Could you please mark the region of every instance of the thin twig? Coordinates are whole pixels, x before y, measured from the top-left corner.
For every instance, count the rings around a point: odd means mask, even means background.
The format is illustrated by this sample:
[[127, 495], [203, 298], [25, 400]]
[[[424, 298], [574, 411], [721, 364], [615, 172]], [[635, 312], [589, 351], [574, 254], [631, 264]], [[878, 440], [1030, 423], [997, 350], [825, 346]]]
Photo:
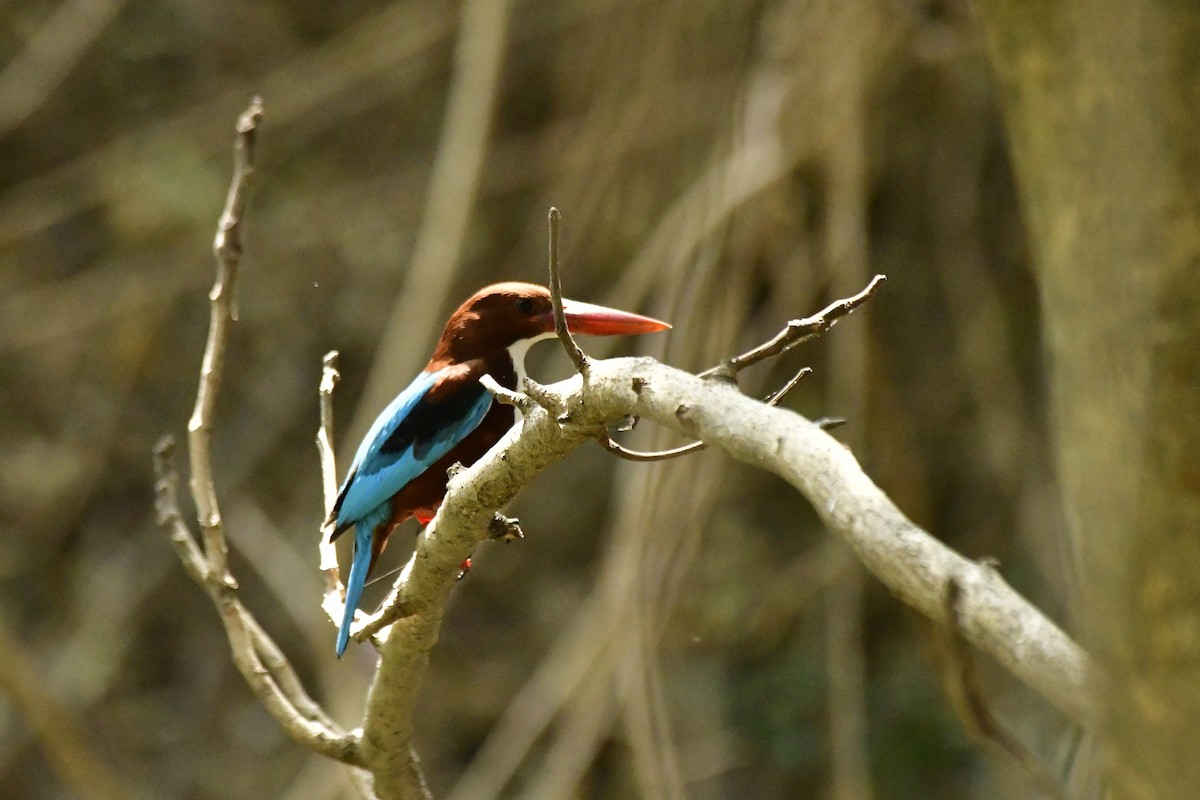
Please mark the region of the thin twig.
[[[336, 502], [337, 488], [337, 477], [335, 453], [333, 446], [333, 412], [332, 395], [340, 376], [337, 367], [338, 351], [329, 351], [322, 359], [322, 376], [319, 386], [320, 423], [316, 437], [321, 469], [325, 515], [326, 519]], [[345, 592], [341, 581], [336, 547], [330, 539], [332, 528], [323, 522], [318, 538], [319, 564], [324, 584], [324, 589], [321, 607], [335, 625], [339, 625], [344, 612]]]
[[325, 515], [331, 511], [335, 502], [338, 488], [335, 455], [333, 447], [333, 409], [332, 400], [333, 392], [340, 379], [340, 373], [337, 368], [339, 352], [333, 349], [324, 355], [322, 362], [322, 376], [319, 386], [319, 405], [320, 423], [317, 435], [317, 442], [320, 458]]
[[699, 377], [734, 375], [747, 367], [783, 353], [800, 344], [823, 334], [833, 327], [840, 319], [848, 315], [869, 300], [886, 280], [886, 276], [877, 273], [865, 288], [853, 296], [835, 301], [816, 314], [805, 318], [789, 321], [783, 330], [773, 338], [751, 350], [729, 359], [721, 364], [699, 373]]
[[980, 745], [1009, 757], [1041, 792], [1058, 800], [1070, 800], [1065, 788], [1043, 761], [1013, 734], [1004, 727], [992, 713], [985, 699], [975, 666], [972, 649], [964, 637], [961, 625], [962, 604], [964, 588], [952, 574], [946, 579], [944, 593], [945, 624], [940, 629], [943, 639], [944, 669], [947, 692], [968, 734]]
[[[336, 502], [337, 490], [337, 478], [336, 461], [333, 446], [333, 418], [332, 397], [334, 389], [341, 376], [337, 369], [338, 351], [330, 351], [322, 358], [322, 377], [319, 388], [320, 424], [316, 439], [320, 457], [325, 514], [326, 519]], [[345, 589], [341, 580], [336, 545], [329, 539], [334, 527], [330, 524], [323, 524], [318, 538], [319, 564], [324, 584], [321, 608], [332, 623], [336, 626], [340, 625], [345, 609]], [[378, 646], [378, 640], [371, 639]]]
[[[799, 344], [827, 332], [840, 319], [849, 314], [872, 297], [887, 277], [881, 274], [875, 276], [864, 289], [857, 294], [834, 302], [814, 316], [790, 321], [780, 333], [761, 345], [699, 373], [699, 377], [736, 381], [737, 374], [743, 369], [771, 357], [780, 355]], [[595, 438], [603, 449], [624, 459], [639, 462], [652, 462], [673, 459], [704, 449], [704, 442], [696, 442], [666, 450], [650, 452], [637, 451], [624, 447], [605, 433]], [[769, 405], [774, 405], [793, 388], [798, 381], [811, 370], [803, 368], [774, 396], [763, 401]], [[554, 238], [556, 234], [556, 212], [552, 209], [551, 236], [551, 270], [552, 292], [558, 271]], [[572, 351], [564, 344], [569, 356]]]
[[234, 585], [227, 568], [227, 549], [211, 471], [210, 439], [213, 415], [221, 378], [224, 355], [230, 326], [235, 317], [232, 300], [241, 253], [241, 222], [247, 200], [247, 190], [252, 178], [255, 136], [263, 112], [261, 98], [255, 97], [237, 121], [234, 169], [225, 207], [219, 221], [213, 247], [216, 264], [216, 278], [210, 294], [210, 325], [193, 414], [188, 424], [192, 495], [195, 499], [208, 567], [207, 578], [230, 586]]
[[226, 630], [234, 663], [264, 707], [293, 739], [318, 753], [355, 766], [362, 766], [358, 735], [340, 730], [304, 691], [286, 658], [237, 597], [235, 585], [210, 579], [211, 565], [187, 528], [179, 508], [177, 490], [179, 477], [172, 463], [174, 443], [171, 437], [163, 437], [154, 448], [155, 502], [159, 524], [168, 529], [186, 571], [210, 596]]
[[489, 528], [490, 535], [493, 540], [508, 543], [520, 540], [525, 538], [518, 518], [505, 516], [497, 511]]
[[485, 374], [480, 378], [480, 382], [493, 396], [499, 403], [516, 408], [524, 414], [528, 414], [536, 403], [528, 395], [513, 391], [502, 386], [489, 374]]
[[[668, 460], [704, 449], [707, 445], [700, 440], [674, 448], [657, 451], [637, 451], [624, 447], [605, 433], [596, 439], [602, 448], [624, 459], [637, 462], [652, 462]], [[786, 383], [762, 401], [767, 405], [772, 406], [777, 405], [806, 376], [812, 373], [812, 369], [804, 366]]]
[[649, 463], [677, 458], [707, 448], [706, 444], [701, 441], [696, 441], [673, 448], [656, 451], [640, 451], [627, 448], [614, 440], [605, 433], [596, 438], [597, 443], [605, 450], [626, 460], [644, 463]]
[[549, 391], [547, 387], [526, 376], [521, 387], [523, 391], [537, 405], [546, 410], [557, 418], [561, 417], [563, 405], [560, 397]]
[[567, 326], [563, 309], [559, 254], [559, 225], [561, 216], [557, 208], [552, 207], [548, 214], [549, 240], [549, 286], [553, 308], [555, 328], [555, 332], [565, 351], [578, 372], [586, 379], [589, 368], [589, 361], [573, 337]]

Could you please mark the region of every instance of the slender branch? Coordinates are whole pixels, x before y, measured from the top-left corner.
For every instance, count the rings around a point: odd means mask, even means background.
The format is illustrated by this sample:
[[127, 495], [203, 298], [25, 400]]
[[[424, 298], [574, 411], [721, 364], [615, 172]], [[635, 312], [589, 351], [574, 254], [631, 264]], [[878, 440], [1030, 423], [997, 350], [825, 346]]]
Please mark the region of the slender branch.
[[553, 309], [556, 335], [577, 371], [586, 377], [588, 370], [589, 360], [577, 343], [567, 327], [563, 307], [559, 255], [559, 232], [561, 216], [557, 209], [552, 207], [548, 214], [549, 240], [549, 286]]
[[[321, 467], [325, 517], [318, 539], [319, 565], [324, 585], [321, 607], [334, 626], [340, 625], [345, 609], [345, 589], [341, 580], [336, 545], [330, 539], [333, 529], [327, 519], [336, 501], [338, 489], [336, 463], [333, 446], [333, 418], [332, 397], [334, 389], [341, 377], [337, 367], [338, 351], [329, 351], [322, 359], [322, 377], [319, 388], [320, 424], [316, 438]], [[369, 637], [366, 633], [355, 638], [361, 641]], [[372, 638], [372, 642], [378, 646], [379, 640]], [[356, 619], [362, 613], [356, 611]]]
[[605, 450], [626, 460], [644, 463], [649, 463], [668, 460], [676, 458], [705, 449], [707, 445], [701, 441], [696, 441], [673, 448], [656, 451], [640, 451], [627, 448], [604, 433], [596, 438], [597, 443]]
[[217, 392], [219, 387], [230, 326], [235, 317], [232, 303], [241, 251], [240, 232], [253, 165], [253, 150], [256, 128], [262, 116], [261, 100], [256, 97], [238, 120], [233, 178], [214, 242], [216, 277], [210, 296], [210, 326], [193, 415], [188, 423], [192, 495], [197, 508], [204, 548], [197, 544], [178, 507], [178, 475], [172, 463], [174, 444], [172, 437], [163, 437], [154, 449], [155, 501], [158, 521], [168, 532], [186, 571], [209, 595], [225, 628], [233, 660], [259, 701], [292, 738], [316, 752], [354, 766], [363, 766], [359, 736], [340, 730], [304, 690], [293, 668], [276, 644], [237, 597], [237, 584], [228, 570], [226, 542], [212, 476], [210, 443]]
[[522, 388], [525, 394], [537, 405], [558, 417], [564, 417], [562, 402], [560, 397], [548, 391], [546, 387], [530, 378], [526, 377], [523, 382]]
[[945, 581], [944, 602], [944, 624], [940, 627], [943, 643], [944, 672], [947, 692], [969, 735], [980, 745], [1011, 758], [1025, 775], [1045, 794], [1058, 800], [1070, 800], [1065, 788], [1041, 759], [1000, 723], [990, 710], [977, 674], [972, 651], [962, 632], [960, 616], [964, 589], [952, 575]]
[[[862, 291], [855, 295], [834, 302], [817, 314], [806, 318], [790, 321], [782, 331], [766, 343], [702, 372], [699, 376], [736, 382], [737, 375], [742, 369], [783, 353], [795, 346], [825, 333], [841, 318], [848, 315], [871, 298], [886, 279], [885, 275], [876, 275]], [[555, 322], [555, 331], [566, 353], [586, 382], [590, 362], [567, 328], [563, 311], [559, 256], [559, 225], [561, 217], [557, 209], [552, 207], [549, 212], [549, 282]], [[645, 463], [669, 460], [705, 449], [705, 442], [697, 441], [671, 449], [647, 452], [630, 449], [615, 441], [605, 430], [594, 438], [603, 449], [626, 460]], [[812, 369], [802, 368], [788, 383], [764, 401], [768, 405], [776, 405]], [[545, 408], [549, 408], [546, 399], [540, 399], [536, 390], [542, 388], [526, 378], [526, 393]], [[558, 419], [563, 422], [571, 421], [568, 413]]]
[[878, 273], [863, 290], [853, 296], [835, 301], [816, 314], [802, 319], [791, 320], [780, 333], [763, 344], [700, 373], [699, 377], [735, 375], [744, 368], [781, 354], [802, 343], [822, 335], [829, 330], [842, 318], [848, 315], [868, 301], [886, 280], [886, 276]]
[[320, 458], [325, 515], [330, 513], [336, 500], [338, 487], [335, 455], [333, 445], [333, 410], [332, 397], [335, 388], [340, 379], [340, 373], [337, 368], [339, 352], [333, 349], [324, 355], [322, 362], [322, 376], [319, 386], [319, 405], [320, 421], [317, 436], [317, 444]]
[[[262, 704], [292, 738], [319, 753], [351, 765], [362, 766], [358, 735], [341, 730], [324, 714], [304, 691], [286, 658], [236, 596], [236, 586], [210, 579], [212, 567], [187, 528], [179, 508], [177, 489], [179, 477], [172, 464], [174, 443], [171, 437], [163, 437], [155, 447], [154, 466], [156, 475], [155, 502], [159, 524], [167, 528], [187, 573], [205, 589], [216, 607], [227, 634], [234, 663]], [[260, 656], [265, 653], [266, 664]]]
[[[322, 376], [319, 386], [320, 421], [316, 439], [321, 468], [325, 518], [329, 516], [336, 501], [337, 489], [337, 477], [336, 462], [333, 444], [333, 392], [340, 377], [337, 367], [338, 351], [329, 351], [322, 359]], [[323, 522], [318, 539], [319, 565], [322, 575], [324, 587], [321, 607], [334, 625], [339, 625], [344, 612], [345, 592], [340, 576], [336, 546], [330, 539], [333, 527]]]
[[216, 398], [220, 383], [225, 349], [230, 326], [235, 316], [232, 297], [242, 250], [241, 239], [241, 222], [247, 200], [247, 192], [253, 173], [254, 146], [257, 128], [263, 114], [261, 98], [255, 97], [237, 121], [234, 169], [225, 207], [219, 221], [213, 247], [216, 263], [216, 278], [210, 294], [210, 325], [193, 414], [188, 424], [192, 495], [195, 499], [208, 567], [207, 579], [234, 586], [227, 568], [227, 549], [211, 471], [210, 438]]
[[[780, 333], [763, 344], [701, 372], [697, 376], [734, 382], [742, 369], [782, 354], [799, 344], [826, 333], [838, 320], [854, 311], [872, 297], [887, 278], [883, 275], [877, 275], [858, 294], [834, 302], [817, 314], [801, 319], [790, 321]], [[636, 451], [622, 446], [605, 433], [595, 438], [602, 448], [624, 459], [639, 462], [652, 462], [673, 459], [704, 449], [705, 443], [698, 441], [667, 450], [648, 452]], [[764, 400], [769, 405], [776, 405], [811, 369], [803, 368], [778, 392], [778, 396]], [[553, 237], [557, 235], [557, 213], [552, 209], [552, 231], [551, 262], [552, 300], [554, 296], [553, 285], [558, 270]], [[564, 342], [569, 356], [573, 353], [569, 346]], [[578, 350], [578, 346], [570, 339], [570, 346]], [[833, 428], [842, 422], [821, 427]]]

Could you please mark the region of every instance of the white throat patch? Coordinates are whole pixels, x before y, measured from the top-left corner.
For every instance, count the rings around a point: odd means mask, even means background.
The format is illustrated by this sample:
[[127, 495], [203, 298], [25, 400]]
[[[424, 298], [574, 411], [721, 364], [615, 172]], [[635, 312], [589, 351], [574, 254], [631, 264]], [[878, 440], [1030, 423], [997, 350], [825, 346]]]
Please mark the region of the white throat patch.
[[[525, 357], [533, 344], [556, 336], [555, 332], [551, 331], [537, 336], [517, 341], [508, 347], [507, 350], [512, 360], [516, 377], [515, 391], [519, 392], [523, 391], [523, 384], [527, 374], [525, 366]], [[524, 418], [519, 408], [514, 408], [515, 416], [515, 423], [520, 423]]]

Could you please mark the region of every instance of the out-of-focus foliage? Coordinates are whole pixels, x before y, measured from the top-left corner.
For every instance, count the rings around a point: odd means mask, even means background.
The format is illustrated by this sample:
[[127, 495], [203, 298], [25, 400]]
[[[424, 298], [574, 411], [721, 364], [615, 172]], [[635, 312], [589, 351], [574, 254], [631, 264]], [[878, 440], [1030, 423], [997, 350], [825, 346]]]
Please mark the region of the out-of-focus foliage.
[[[438, 331], [405, 329], [408, 364], [372, 364], [419, 230], [453, 73], [457, 18], [451, 3], [105, 2], [11, 4], [0, 21], [0, 62], [68, 58], [63, 77], [0, 135], [0, 657], [9, 694], [0, 698], [0, 797], [68, 797], [111, 780], [129, 797], [352, 797], [342, 769], [293, 745], [255, 703], [231, 664], [216, 613], [183, 573], [151, 514], [150, 443], [163, 432], [182, 433], [193, 399], [206, 324], [211, 238], [228, 179], [233, 120], [254, 92], [266, 103], [235, 328], [214, 437], [215, 469], [243, 596], [294, 660], [309, 688], [347, 725], [358, 717], [373, 658], [364, 646], [335, 662], [332, 626], [320, 616], [315, 540], [322, 506], [313, 438], [321, 354], [338, 347], [344, 378], [337, 392], [340, 450], [347, 455], [377, 408], [355, 409], [370, 369], [401, 389]], [[998, 556], [1009, 579], [1060, 618], [1058, 529], [1045, 440], [1038, 311], [991, 80], [976, 23], [961, 2], [846, 0], [681, 3], [572, 0], [515, 3], [484, 166], [450, 293], [426, 298], [437, 318], [489, 280], [543, 278], [547, 206], [563, 210], [567, 294], [672, 319], [672, 335], [627, 344], [685, 368], [702, 368], [886, 272], [885, 291], [828, 337], [743, 380], [746, 391], [764, 393], [806, 362], [817, 369], [787, 403], [810, 416], [854, 412], [844, 435], [868, 470], [912, 518], [970, 557]], [[839, 579], [815, 516], [782, 483], [711, 453], [654, 466], [626, 464], [586, 447], [531, 486], [515, 507], [529, 535], [521, 544], [485, 547], [456, 595], [423, 695], [418, 746], [437, 796], [449, 794], [502, 718], [511, 727], [477, 774], [496, 775], [503, 747], [517, 747], [520, 765], [504, 796], [610, 798], [663, 795], [682, 784], [692, 798], [818, 796], [830, 783], [827, 676], [844, 668], [826, 647], [823, 593]], [[861, 630], [870, 778], [879, 799], [1017, 796], [1020, 781], [990, 772], [944, 703], [928, 624], [868, 580]], [[97, 780], [76, 784], [33, 733], [32, 713], [59, 713], [53, 735], [77, 739]], [[984, 670], [1000, 712], [1019, 730], [1046, 730], [1046, 709], [1001, 675]], [[33, 53], [25, 45], [61, 13], [78, 26], [109, 12], [72, 57], [64, 37]], [[565, 375], [565, 359], [544, 344], [530, 365], [541, 378]], [[32, 669], [37, 685], [18, 699], [11, 676]], [[631, 441], [645, 447], [664, 438], [639, 429]], [[383, 566], [407, 557], [399, 535]]]

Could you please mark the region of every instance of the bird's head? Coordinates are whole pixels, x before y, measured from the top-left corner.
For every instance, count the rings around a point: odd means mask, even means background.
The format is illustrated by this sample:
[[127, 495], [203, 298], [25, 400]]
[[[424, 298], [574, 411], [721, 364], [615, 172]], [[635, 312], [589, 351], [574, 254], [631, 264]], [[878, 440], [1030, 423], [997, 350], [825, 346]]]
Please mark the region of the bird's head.
[[[527, 283], [507, 282], [490, 285], [480, 290], [462, 304], [450, 317], [434, 355], [434, 361], [460, 362], [479, 357], [489, 352], [550, 337], [554, 334], [553, 308], [549, 291], [544, 287]], [[669, 324], [649, 317], [591, 304], [564, 299], [563, 309], [568, 328], [572, 333], [592, 335], [627, 335], [648, 333], [671, 328]]]

